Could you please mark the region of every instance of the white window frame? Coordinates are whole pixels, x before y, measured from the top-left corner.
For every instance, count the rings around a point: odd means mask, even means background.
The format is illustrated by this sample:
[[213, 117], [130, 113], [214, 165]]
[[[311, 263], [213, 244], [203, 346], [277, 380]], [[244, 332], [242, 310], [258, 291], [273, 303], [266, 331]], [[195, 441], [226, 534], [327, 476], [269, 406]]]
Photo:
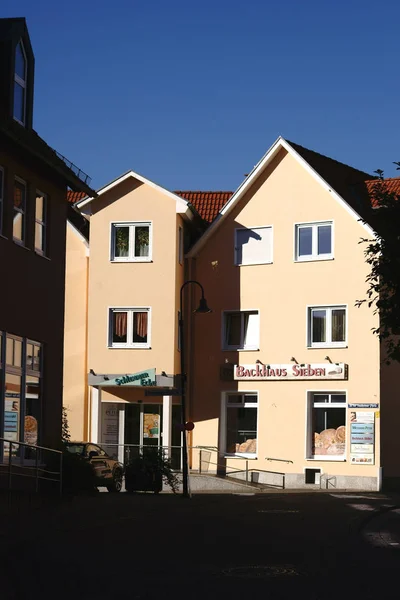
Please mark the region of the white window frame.
[[[133, 307], [131, 306], [127, 307], [119, 306], [117, 307], [108, 307], [108, 317], [107, 340], [107, 344], [108, 348], [113, 349], [117, 348], [121, 349], [126, 348], [143, 349], [147, 349], [151, 348], [151, 307]], [[133, 332], [133, 312], [148, 312], [147, 342], [145, 343], [132, 342]], [[112, 317], [115, 312], [127, 312], [127, 342], [123, 343], [113, 342], [112, 339], [113, 335], [112, 326], [113, 321]]]
[[[110, 224], [110, 261], [115, 263], [120, 262], [152, 262], [152, 257], [153, 233], [152, 235], [153, 226], [152, 221], [112, 221]], [[149, 227], [149, 254], [147, 257], [143, 256], [138, 257], [134, 256], [134, 244], [135, 228], [138, 227]], [[115, 257], [115, 227], [129, 227], [129, 253], [127, 257]]]
[[[348, 305], [343, 303], [344, 304], [339, 304], [321, 305], [311, 305], [307, 306], [307, 337], [306, 344], [308, 349], [317, 348], [348, 348]], [[312, 310], [326, 310], [326, 342], [312, 342]], [[342, 342], [332, 342], [332, 311], [336, 309], [345, 309], [345, 340]]]
[[17, 74], [14, 67], [14, 88], [13, 93], [15, 96], [15, 82], [22, 87], [24, 91], [23, 98], [24, 98], [23, 107], [23, 115], [24, 119], [22, 121], [17, 118], [14, 113], [14, 105], [15, 99], [13, 95], [13, 119], [25, 127], [26, 121], [26, 103], [27, 81], [27, 72], [28, 64], [27, 57], [22, 39], [20, 39], [15, 49], [15, 55], [17, 50], [18, 45], [21, 45], [22, 50], [25, 61], [25, 68], [24, 79], [21, 79]]
[[[220, 442], [219, 455], [228, 458], [244, 458], [257, 459], [259, 446], [259, 424], [260, 414], [259, 391], [257, 390], [242, 390], [236, 391], [231, 390], [221, 392], [221, 417]], [[257, 429], [256, 431], [257, 435], [257, 453], [230, 453], [226, 452], [226, 444], [227, 438], [226, 433], [227, 421], [228, 399], [229, 395], [257, 395], [257, 403], [248, 403], [248, 408], [256, 408], [257, 412], [257, 421], [256, 425]], [[243, 406], [246, 408], [245, 403], [240, 404], [232, 404], [229, 406]]]
[[[348, 447], [348, 441], [350, 436], [350, 432], [348, 429], [348, 406], [349, 402], [348, 395], [348, 391], [343, 389], [337, 390], [328, 389], [330, 390], [314, 390], [306, 390], [306, 425], [305, 448], [305, 460], [313, 462], [346, 462]], [[344, 455], [340, 456], [328, 455], [312, 455], [312, 412], [313, 408], [325, 408], [328, 407], [334, 409], [345, 408], [345, 423], [346, 431], [345, 450]], [[315, 394], [336, 395], [341, 394], [345, 395], [346, 399], [344, 403], [314, 403], [313, 399]]]
[[184, 257], [184, 253], [183, 232], [183, 227], [179, 225], [178, 230], [178, 260], [180, 265], [184, 264], [183, 263]]
[[[273, 256], [274, 238], [273, 225], [262, 225], [264, 226], [246, 227], [240, 227], [235, 229], [234, 234], [234, 265], [237, 266], [260, 265], [265, 264], [273, 264]], [[238, 262], [238, 251], [239, 250], [238, 243], [238, 231], [243, 231], [248, 230], [255, 231], [261, 229], [271, 229], [271, 260], [267, 261], [265, 260], [253, 262]]]
[[15, 187], [15, 181], [24, 186], [25, 190], [24, 199], [24, 206], [23, 210], [16, 209], [14, 203], [14, 188], [13, 189], [13, 228], [14, 226], [14, 217], [15, 211], [22, 215], [23, 222], [22, 233], [22, 238], [21, 240], [15, 237], [13, 231], [13, 241], [17, 244], [25, 246], [26, 238], [26, 220], [27, 198], [27, 192], [28, 190], [26, 181], [15, 175], [14, 180], [14, 185]]
[[[37, 189], [35, 199], [35, 220], [34, 243], [34, 248], [36, 253], [42, 256], [47, 256], [47, 220], [48, 200], [48, 196], [44, 193]], [[44, 220], [37, 219], [36, 214], [36, 204], [38, 196], [43, 198], [43, 214]], [[38, 248], [36, 245], [36, 225], [39, 224], [42, 228], [42, 240], [43, 248]]]
[[[260, 344], [260, 310], [255, 308], [253, 309], [248, 309], [226, 310], [222, 311], [222, 318], [221, 347], [223, 351], [258, 351]], [[229, 314], [241, 314], [241, 342], [239, 346], [233, 345], [227, 345], [226, 340], [227, 326], [226, 317]], [[258, 319], [258, 336], [257, 343], [253, 345], [247, 346], [244, 345], [244, 315], [248, 313], [257, 313]]]
[[[294, 262], [305, 262], [325, 260], [334, 260], [334, 220], [326, 220], [328, 221], [303, 222], [294, 224]], [[331, 225], [331, 253], [327, 254], [318, 254], [318, 227]], [[300, 256], [299, 253], [299, 229], [308, 227], [312, 227], [312, 254]]]
[[0, 185], [0, 236], [3, 232], [3, 228], [4, 210], [4, 185], [5, 173], [4, 169], [0, 164], [0, 174], [1, 178]]

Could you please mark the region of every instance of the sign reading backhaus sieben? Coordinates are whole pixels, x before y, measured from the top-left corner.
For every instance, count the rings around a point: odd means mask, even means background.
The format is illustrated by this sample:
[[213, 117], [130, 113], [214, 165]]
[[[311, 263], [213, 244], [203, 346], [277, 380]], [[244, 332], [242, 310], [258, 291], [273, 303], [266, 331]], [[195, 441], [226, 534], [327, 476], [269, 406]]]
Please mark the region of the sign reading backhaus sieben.
[[342, 380], [347, 379], [347, 366], [343, 363], [324, 363], [320, 364], [268, 364], [264, 365], [260, 364], [247, 364], [234, 366], [234, 380], [262, 380], [268, 381], [272, 380], [276, 381], [293, 380]]

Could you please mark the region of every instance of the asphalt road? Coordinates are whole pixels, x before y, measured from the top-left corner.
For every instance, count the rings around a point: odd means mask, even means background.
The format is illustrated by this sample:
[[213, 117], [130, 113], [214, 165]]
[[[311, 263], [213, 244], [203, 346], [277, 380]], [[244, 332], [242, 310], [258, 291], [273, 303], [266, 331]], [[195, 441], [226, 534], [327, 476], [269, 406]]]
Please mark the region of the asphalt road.
[[33, 511], [23, 511], [0, 520], [0, 596], [1, 600], [52, 599], [100, 599], [128, 598], [133, 600], [163, 598], [190, 599], [239, 598], [281, 599], [304, 598], [308, 600], [394, 598], [400, 597], [397, 580], [400, 563], [400, 513], [387, 510], [400, 501], [382, 494], [348, 494], [334, 493], [280, 493], [256, 495], [198, 495], [189, 500], [171, 495], [98, 494], [92, 497], [76, 499], [61, 506]]

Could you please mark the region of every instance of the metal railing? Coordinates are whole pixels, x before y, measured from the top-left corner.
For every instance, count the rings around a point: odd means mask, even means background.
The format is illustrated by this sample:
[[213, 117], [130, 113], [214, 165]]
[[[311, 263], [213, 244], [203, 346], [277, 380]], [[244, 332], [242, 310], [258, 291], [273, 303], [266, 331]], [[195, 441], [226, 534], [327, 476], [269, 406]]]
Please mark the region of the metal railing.
[[51, 488], [55, 486], [57, 493], [62, 495], [62, 463], [63, 455], [61, 451], [41, 446], [32, 445], [21, 442], [8, 440], [0, 437], [0, 489], [7, 491], [9, 494], [13, 491], [33, 491], [38, 494], [41, 485], [40, 482], [45, 481]]
[[[220, 475], [229, 476], [237, 475], [239, 479], [243, 479], [248, 484], [260, 483], [264, 486], [282, 489], [285, 489], [285, 473], [282, 472], [272, 471], [256, 468], [248, 468], [255, 459], [250, 459], [245, 456], [241, 457], [237, 455], [234, 459], [245, 460], [244, 468], [236, 467], [228, 464], [229, 457], [224, 458], [222, 463], [219, 459], [219, 451], [217, 447], [199, 446], [192, 446], [189, 450], [198, 450], [199, 454], [199, 459], [198, 463], [199, 467], [197, 472], [200, 474], [207, 473], [209, 465], [216, 467], [216, 473]], [[282, 478], [281, 484], [278, 484], [258, 481], [260, 473], [272, 476], [278, 476]], [[213, 453], [217, 454], [216, 462], [210, 460], [211, 456], [206, 456]]]
[[[257, 468], [251, 468], [250, 465], [254, 460], [244, 456], [243, 457], [236, 455], [235, 459], [244, 460], [244, 467], [236, 467], [227, 463], [229, 457], [221, 459], [219, 455], [219, 449], [215, 446], [188, 446], [189, 462], [189, 472], [192, 474], [214, 474], [222, 476], [232, 476], [236, 475], [250, 485], [258, 482], [260, 474], [265, 474], [275, 478], [277, 476], [283, 479], [280, 483], [262, 483], [263, 485], [274, 488], [285, 489], [285, 473], [281, 472], [265, 470]], [[101, 447], [111, 456], [117, 459], [125, 465], [138, 456], [142, 456], [149, 451], [156, 451], [163, 452], [171, 461], [172, 468], [178, 472], [182, 472], [182, 446], [163, 446], [140, 444], [112, 444], [100, 443]], [[292, 461], [280, 459], [283, 462], [291, 463]], [[216, 455], [215, 460], [211, 460], [212, 454]]]
[[71, 171], [82, 181], [88, 185], [91, 183], [91, 177], [84, 172], [71, 161], [59, 152], [57, 150], [53, 149], [53, 150], [59, 159], [60, 158]]

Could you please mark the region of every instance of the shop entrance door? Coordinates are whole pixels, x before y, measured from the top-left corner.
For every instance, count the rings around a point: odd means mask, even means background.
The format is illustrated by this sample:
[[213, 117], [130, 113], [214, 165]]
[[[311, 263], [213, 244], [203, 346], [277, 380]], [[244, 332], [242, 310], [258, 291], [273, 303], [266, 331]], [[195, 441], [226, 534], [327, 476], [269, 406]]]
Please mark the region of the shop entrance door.
[[140, 432], [140, 444], [143, 448], [150, 447], [158, 447], [162, 446], [162, 411], [163, 409], [162, 404], [142, 404], [141, 407]]

